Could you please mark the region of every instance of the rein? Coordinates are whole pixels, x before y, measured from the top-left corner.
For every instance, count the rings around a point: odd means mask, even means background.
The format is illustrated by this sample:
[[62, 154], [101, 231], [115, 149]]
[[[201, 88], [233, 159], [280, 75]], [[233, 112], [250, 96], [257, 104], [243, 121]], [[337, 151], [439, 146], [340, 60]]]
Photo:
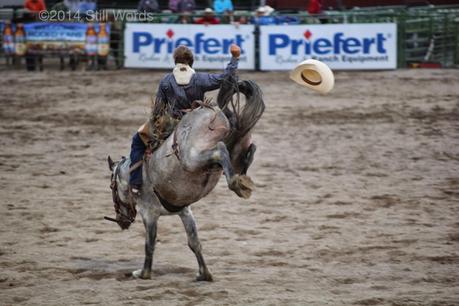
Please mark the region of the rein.
[[180, 158], [180, 154], [179, 147], [177, 141], [177, 135], [176, 128], [173, 133], [173, 141], [172, 148], [173, 152], [170, 154], [174, 154], [179, 161], [181, 160]]

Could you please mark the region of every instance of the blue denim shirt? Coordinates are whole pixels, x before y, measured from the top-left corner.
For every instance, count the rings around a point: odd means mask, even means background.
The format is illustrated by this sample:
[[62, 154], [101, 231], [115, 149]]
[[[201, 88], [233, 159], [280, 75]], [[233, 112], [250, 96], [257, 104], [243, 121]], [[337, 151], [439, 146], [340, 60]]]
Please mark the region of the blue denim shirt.
[[192, 77], [189, 84], [185, 85], [178, 85], [173, 74], [171, 73], [166, 74], [160, 82], [158, 90], [156, 95], [156, 99], [171, 106], [172, 106], [172, 111], [175, 116], [179, 116], [184, 113], [180, 110], [192, 108], [191, 107], [192, 102], [198, 100], [203, 101], [205, 92], [214, 90], [219, 88], [224, 78], [229, 75], [234, 74], [238, 65], [238, 59], [233, 57], [232, 57], [224, 72], [220, 74], [201, 73], [197, 72]]

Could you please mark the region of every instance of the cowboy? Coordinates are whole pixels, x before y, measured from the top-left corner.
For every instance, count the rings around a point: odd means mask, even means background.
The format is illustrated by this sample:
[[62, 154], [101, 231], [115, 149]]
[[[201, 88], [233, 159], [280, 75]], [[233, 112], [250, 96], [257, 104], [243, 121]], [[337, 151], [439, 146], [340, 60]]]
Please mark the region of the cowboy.
[[[172, 72], [165, 75], [160, 82], [156, 95], [156, 99], [153, 112], [161, 106], [169, 110], [170, 115], [175, 119], [179, 119], [185, 114], [185, 110], [191, 109], [194, 101], [204, 101], [204, 96], [205, 92], [211, 91], [219, 88], [223, 80], [229, 75], [234, 74], [237, 68], [241, 50], [236, 44], [232, 44], [230, 50], [232, 57], [224, 72], [220, 74], [196, 73], [192, 67], [194, 59], [192, 51], [187, 47], [182, 45], [176, 48], [173, 55], [175, 66]], [[134, 135], [132, 141], [130, 157], [131, 163], [131, 171], [129, 183], [132, 194], [138, 195], [142, 184], [142, 167], [139, 166], [148, 145], [154, 137], [154, 127], [153, 116], [146, 123], [142, 125]]]

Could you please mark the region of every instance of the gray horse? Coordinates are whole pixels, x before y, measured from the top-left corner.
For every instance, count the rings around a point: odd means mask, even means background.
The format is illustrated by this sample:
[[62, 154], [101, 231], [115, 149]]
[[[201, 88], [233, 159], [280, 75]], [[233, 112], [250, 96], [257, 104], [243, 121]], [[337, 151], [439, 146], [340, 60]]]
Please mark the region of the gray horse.
[[[157, 221], [161, 215], [179, 215], [184, 225], [188, 239], [188, 245], [197, 257], [199, 268], [198, 281], [212, 281], [212, 277], [205, 263], [197, 231], [196, 223], [191, 210], [190, 205], [205, 197], [216, 185], [223, 172], [229, 188], [242, 198], [250, 197], [253, 187], [253, 183], [246, 173], [252, 161], [256, 147], [251, 142], [250, 131], [261, 116], [265, 107], [260, 89], [257, 84], [251, 81], [237, 81], [231, 77], [224, 81], [217, 99], [218, 105], [203, 104], [185, 115], [176, 127], [174, 131], [143, 164], [143, 187], [136, 203], [146, 229], [145, 259], [143, 268], [132, 273], [134, 277], [146, 279], [150, 278], [157, 231]], [[116, 219], [106, 218], [118, 223], [125, 230], [134, 220], [136, 213], [128, 192], [129, 158], [114, 163], [109, 156], [108, 160], [112, 175], [112, 190], [117, 214]], [[245, 104], [240, 106], [240, 92], [245, 96]]]

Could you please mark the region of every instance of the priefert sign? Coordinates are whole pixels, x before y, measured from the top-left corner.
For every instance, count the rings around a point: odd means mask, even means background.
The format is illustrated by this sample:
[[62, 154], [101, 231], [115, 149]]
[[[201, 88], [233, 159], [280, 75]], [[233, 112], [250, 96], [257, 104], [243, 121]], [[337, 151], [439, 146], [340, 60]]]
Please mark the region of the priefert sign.
[[231, 44], [236, 43], [241, 49], [241, 54], [238, 67], [241, 69], [255, 69], [255, 41], [253, 33], [254, 29], [254, 25], [248, 25], [236, 27], [232, 25], [187, 25], [165, 24], [141, 24], [127, 23], [125, 33], [125, 67], [150, 68], [171, 68], [175, 65], [172, 56], [175, 48], [180, 45], [184, 45], [190, 48], [194, 54], [194, 63], [193, 68], [218, 69], [225, 68], [231, 57], [230, 50]]
[[322, 61], [333, 69], [395, 69], [397, 61], [396, 52], [396, 24], [349, 24], [327, 25], [308, 25], [262, 26], [260, 42], [260, 65], [262, 70], [290, 70], [298, 63], [306, 59], [312, 58]]

